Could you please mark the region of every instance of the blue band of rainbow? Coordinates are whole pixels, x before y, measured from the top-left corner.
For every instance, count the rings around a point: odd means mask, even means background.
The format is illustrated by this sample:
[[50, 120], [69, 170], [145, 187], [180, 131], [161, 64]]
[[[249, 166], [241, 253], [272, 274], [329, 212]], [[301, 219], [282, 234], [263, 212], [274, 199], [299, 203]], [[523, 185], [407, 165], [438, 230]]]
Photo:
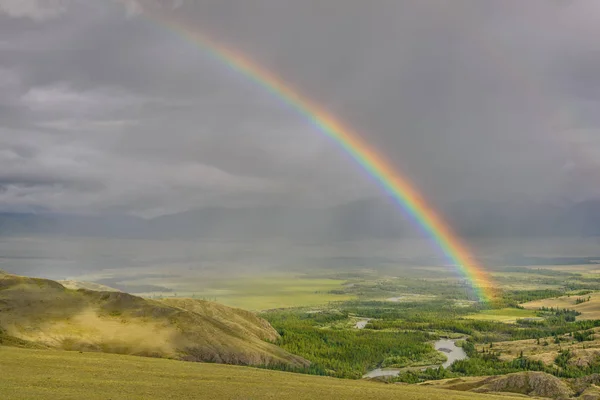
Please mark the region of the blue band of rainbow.
[[356, 133], [333, 116], [306, 98], [276, 75], [264, 69], [239, 52], [216, 42], [192, 28], [172, 17], [148, 11], [146, 15], [171, 29], [200, 47], [204, 51], [231, 69], [248, 78], [296, 111], [341, 147], [388, 192], [402, 209], [413, 217], [426, 233], [437, 245], [465, 278], [469, 280], [478, 298], [482, 301], [490, 301], [493, 285], [488, 274], [475, 261], [471, 253], [460, 239], [425, 200], [410, 182], [391, 166], [382, 156], [377, 153]]

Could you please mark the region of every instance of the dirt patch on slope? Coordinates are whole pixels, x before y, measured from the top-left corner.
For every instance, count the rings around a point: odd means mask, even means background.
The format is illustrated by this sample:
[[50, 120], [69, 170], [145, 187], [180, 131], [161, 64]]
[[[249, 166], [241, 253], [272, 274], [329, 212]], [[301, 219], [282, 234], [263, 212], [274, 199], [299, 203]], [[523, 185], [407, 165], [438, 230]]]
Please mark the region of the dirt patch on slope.
[[573, 390], [563, 381], [555, 376], [540, 372], [519, 372], [495, 378], [490, 380], [482, 386], [471, 391], [479, 393], [498, 392], [506, 392], [523, 394], [529, 396], [534, 396], [558, 399], [568, 399], [574, 395]]

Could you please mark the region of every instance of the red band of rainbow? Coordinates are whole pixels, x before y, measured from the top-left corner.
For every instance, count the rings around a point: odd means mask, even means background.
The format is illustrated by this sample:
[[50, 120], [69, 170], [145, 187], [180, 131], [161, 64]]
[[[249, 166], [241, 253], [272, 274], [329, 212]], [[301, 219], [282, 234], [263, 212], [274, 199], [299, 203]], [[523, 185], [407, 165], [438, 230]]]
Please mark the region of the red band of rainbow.
[[492, 281], [484, 269], [476, 263], [473, 256], [461, 240], [425, 200], [409, 181], [393, 168], [382, 156], [378, 154], [354, 131], [305, 97], [277, 76], [261, 67], [239, 52], [214, 41], [196, 30], [172, 18], [148, 11], [147, 15], [199, 46], [207, 53], [228, 67], [251, 80], [309, 120], [320, 131], [329, 137], [345, 151], [387, 191], [404, 211], [411, 215], [414, 219], [452, 262], [457, 269], [471, 284], [480, 301], [489, 301], [491, 297]]

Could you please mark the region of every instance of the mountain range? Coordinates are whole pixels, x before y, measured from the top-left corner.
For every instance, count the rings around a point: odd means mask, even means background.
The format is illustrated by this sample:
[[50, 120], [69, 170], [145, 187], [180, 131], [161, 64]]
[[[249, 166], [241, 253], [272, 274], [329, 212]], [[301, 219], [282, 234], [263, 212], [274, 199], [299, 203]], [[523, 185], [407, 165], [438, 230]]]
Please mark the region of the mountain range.
[[[420, 235], [417, 224], [396, 205], [390, 201], [378, 199], [368, 199], [325, 208], [248, 207], [244, 208], [210, 207], [161, 216], [150, 219], [124, 215], [82, 215], [51, 213], [0, 213], [0, 236], [13, 236], [39, 234], [136, 238], [148, 238], [152, 239], [198, 237], [226, 239], [285, 237], [292, 239], [341, 240], [368, 238], [389, 238]], [[467, 202], [455, 202], [443, 207], [439, 212], [455, 231], [465, 237], [564, 236], [600, 236], [600, 200], [561, 205], [539, 203]]]

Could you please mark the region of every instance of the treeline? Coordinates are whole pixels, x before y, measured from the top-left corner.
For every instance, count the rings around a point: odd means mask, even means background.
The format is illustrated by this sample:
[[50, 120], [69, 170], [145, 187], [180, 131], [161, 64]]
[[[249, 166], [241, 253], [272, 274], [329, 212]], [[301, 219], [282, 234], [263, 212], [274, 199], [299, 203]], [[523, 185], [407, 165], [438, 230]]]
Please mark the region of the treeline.
[[600, 326], [600, 320], [592, 320], [569, 322], [564, 315], [539, 321], [533, 320], [518, 320], [516, 324], [508, 324], [500, 322], [480, 320], [460, 319], [444, 319], [425, 322], [415, 322], [399, 320], [381, 320], [371, 321], [366, 325], [367, 329], [379, 330], [394, 329], [440, 331], [459, 333], [471, 336], [475, 342], [486, 343], [509, 340], [534, 339], [565, 334], [593, 328]]
[[544, 276], [567, 277], [577, 277], [581, 276], [580, 274], [563, 271], [557, 270], [546, 269], [538, 268], [534, 268], [520, 267], [517, 266], [513, 267], [507, 267], [497, 268], [496, 270], [504, 272], [519, 273], [540, 275]]
[[556, 297], [564, 295], [563, 291], [552, 289], [539, 289], [537, 290], [504, 290], [501, 294], [501, 298], [506, 307], [513, 307], [521, 303], [539, 300], [549, 298]]
[[[548, 307], [540, 307], [540, 314], [549, 317], [543, 321], [545, 325], [560, 325], [566, 322], [574, 322], [577, 316], [581, 315], [581, 312], [575, 310], [563, 308], [563, 309]], [[519, 320], [516, 322], [520, 323], [525, 324], [527, 321]]]
[[555, 307], [549, 307], [543, 306], [539, 308], [540, 311], [554, 313], [554, 315], [559, 316], [559, 315], [572, 314], [576, 316], [582, 315], [581, 314], [581, 313], [575, 310], [571, 309]]
[[470, 300], [474, 301], [478, 300], [477, 296], [473, 291], [472, 285], [466, 281], [431, 282], [431, 280], [408, 277], [403, 277], [405, 278], [381, 280], [374, 282], [356, 282], [341, 289], [335, 289], [335, 293], [340, 294], [340, 293], [351, 294], [366, 299], [375, 297], [380, 298], [383, 296], [393, 296], [399, 293], [425, 295], [431, 295], [442, 298], [461, 300]]
[[587, 290], [596, 291], [600, 290], [600, 278], [581, 278], [577, 281], [568, 281], [563, 283], [565, 289], [570, 291], [579, 290]]
[[[533, 279], [537, 284], [544, 285], [561, 286], [561, 289], [514, 290], [490, 289], [492, 300], [487, 302], [482, 302], [473, 291], [472, 285], [466, 281], [435, 282], [425, 279], [408, 278], [384, 280], [373, 282], [356, 282], [351, 285], [338, 289], [332, 290], [331, 293], [342, 294], [353, 294], [364, 301], [370, 298], [380, 298], [384, 296], [394, 296], [400, 293], [406, 294], [431, 295], [439, 299], [451, 300], [474, 301], [481, 307], [489, 309], [511, 307], [515, 307], [520, 303], [561, 296], [567, 291], [578, 290], [593, 290], [600, 289], [600, 278], [585, 278], [567, 273], [564, 277], [558, 272], [556, 277], [549, 275], [555, 271], [545, 270], [530, 270], [539, 273], [539, 278]], [[497, 281], [507, 280], [513, 283], [514, 277], [495, 277]]]
[[452, 301], [442, 300], [399, 302], [396, 303], [384, 301], [360, 301], [349, 301], [340, 306], [345, 312], [379, 320], [399, 320], [417, 322], [423, 322], [435, 320], [441, 318], [457, 318], [461, 316], [475, 313], [481, 310], [481, 306], [477, 304], [465, 307], [456, 307]]
[[589, 302], [591, 300], [591, 296], [586, 297], [588, 298], [584, 298], [580, 297], [576, 298], [575, 303], [576, 304], [581, 304], [587, 302]]

